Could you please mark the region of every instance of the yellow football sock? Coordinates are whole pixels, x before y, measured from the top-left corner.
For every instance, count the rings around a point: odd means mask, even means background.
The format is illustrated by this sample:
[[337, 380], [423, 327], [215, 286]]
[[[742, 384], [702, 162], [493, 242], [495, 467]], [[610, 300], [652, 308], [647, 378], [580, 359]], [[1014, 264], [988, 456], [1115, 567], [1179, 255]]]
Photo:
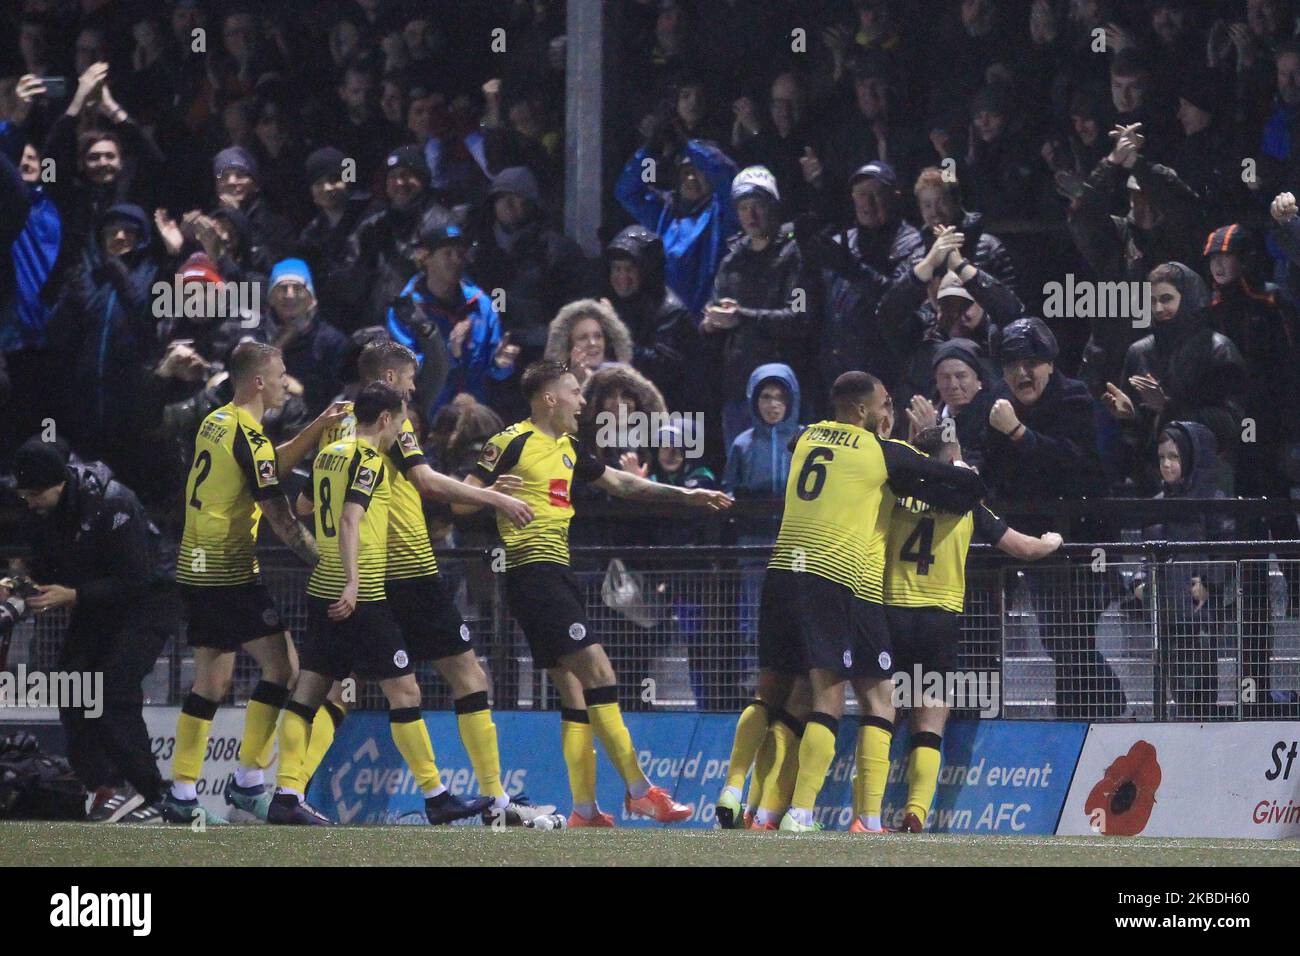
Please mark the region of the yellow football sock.
[[574, 805], [596, 804], [596, 754], [593, 743], [593, 734], [586, 711], [564, 708], [562, 712], [562, 750], [567, 769]]
[[772, 814], [784, 813], [791, 801], [798, 773], [798, 756], [802, 727], [786, 714], [772, 723], [774, 742], [773, 765], [765, 780], [763, 792], [760, 799], [759, 808]]
[[911, 749], [906, 774], [908, 786], [908, 795], [905, 811], [914, 813], [923, 825], [934, 799], [941, 762], [941, 739], [939, 735], [928, 732], [912, 734]]
[[863, 815], [866, 801], [866, 786], [867, 736], [865, 726], [859, 728], [856, 740], [855, 751], [855, 771], [853, 779], [853, 813], [855, 817]]
[[773, 770], [776, 744], [773, 724], [769, 724], [755, 756], [753, 770], [745, 808], [751, 813], [759, 807], [766, 781]]
[[327, 701], [316, 712], [312, 722], [311, 733], [305, 757], [302, 773], [305, 779], [310, 780], [327, 754], [335, 737], [336, 731], [346, 716], [345, 712], [332, 703]]
[[434, 789], [441, 785], [440, 778], [428, 730], [418, 707], [390, 709], [390, 732], [397, 747], [423, 792]]
[[305, 759], [313, 732], [312, 726], [316, 711], [305, 704], [290, 700], [284, 707], [278, 736], [279, 758], [277, 773], [277, 785], [285, 790], [304, 795], [310, 775], [305, 772]]
[[751, 765], [767, 733], [768, 717], [766, 705], [760, 700], [755, 700], [746, 707], [738, 720], [729, 762], [725, 786], [742, 790]]
[[260, 680], [254, 689], [247, 706], [243, 736], [238, 755], [240, 765], [245, 767], [264, 766], [260, 761], [269, 749], [275, 737], [277, 723], [282, 709], [289, 699], [289, 688]]
[[881, 718], [867, 716], [861, 731], [865, 739], [861, 769], [864, 775], [861, 815], [872, 817], [880, 817], [889, 770], [889, 754], [893, 733], [892, 723]]
[[454, 701], [460, 736], [478, 779], [479, 790], [482, 795], [494, 797], [503, 797], [505, 793], [500, 780], [500, 762], [497, 732], [488, 704], [488, 696], [486, 691], [467, 695]]
[[185, 700], [177, 722], [175, 753], [173, 761], [173, 779], [178, 783], [195, 784], [201, 775], [211, 722], [219, 706], [218, 702], [211, 701], [191, 692]]
[[791, 806], [795, 808], [810, 810], [815, 809], [817, 797], [822, 787], [835, 754], [835, 746], [839, 720], [823, 712], [814, 712], [808, 718], [798, 750], [798, 768]]
[[585, 691], [587, 710], [593, 733], [629, 789], [643, 785], [647, 779], [640, 768], [636, 751], [616, 700], [617, 686], [611, 686]]

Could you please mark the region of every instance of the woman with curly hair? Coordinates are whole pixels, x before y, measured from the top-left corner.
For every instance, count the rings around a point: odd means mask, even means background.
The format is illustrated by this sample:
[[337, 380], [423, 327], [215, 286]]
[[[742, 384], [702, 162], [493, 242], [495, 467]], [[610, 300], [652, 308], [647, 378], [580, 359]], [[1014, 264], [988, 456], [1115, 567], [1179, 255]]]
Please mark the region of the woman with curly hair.
[[605, 300], [579, 299], [561, 308], [550, 324], [544, 359], [566, 363], [583, 386], [598, 367], [608, 361], [630, 364], [633, 353], [631, 334], [627, 327], [618, 317], [611, 305]]

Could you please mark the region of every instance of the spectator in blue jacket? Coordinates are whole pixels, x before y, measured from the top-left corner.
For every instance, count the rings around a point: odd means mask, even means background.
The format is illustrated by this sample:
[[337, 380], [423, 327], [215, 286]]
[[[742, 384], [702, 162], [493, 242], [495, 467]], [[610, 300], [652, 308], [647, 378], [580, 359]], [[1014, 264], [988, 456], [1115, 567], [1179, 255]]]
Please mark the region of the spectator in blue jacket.
[[700, 313], [711, 297], [716, 269], [727, 251], [726, 240], [740, 228], [730, 197], [731, 181], [736, 171], [735, 163], [712, 143], [690, 139], [672, 159], [676, 181], [674, 190], [660, 189], [660, 168], [667, 164], [652, 141], [637, 151], [624, 168], [615, 186], [618, 201], [639, 223], [662, 237], [665, 247], [667, 284], [693, 313]]
[[[792, 457], [790, 443], [799, 432], [798, 411], [800, 404], [799, 382], [789, 365], [769, 362], [756, 368], [750, 376], [747, 391], [754, 425], [736, 437], [728, 453], [722, 481], [723, 489], [736, 498], [766, 499], [783, 498]], [[756, 647], [758, 610], [765, 558], [744, 558], [738, 563], [742, 571], [738, 599], [740, 626], [744, 646]], [[737, 545], [769, 545], [774, 542], [780, 521], [779, 513], [773, 516], [737, 520]]]
[[428, 419], [461, 392], [467, 392], [482, 404], [494, 404], [488, 394], [502, 401], [508, 389], [495, 387], [513, 376], [520, 348], [503, 335], [500, 321], [488, 294], [465, 277], [469, 241], [448, 214], [436, 210], [428, 215], [419, 232], [419, 243], [424, 256], [424, 270], [411, 278], [388, 311], [387, 328], [395, 340], [411, 347], [424, 362], [427, 352], [419, 338], [436, 330], [446, 348], [449, 371], [444, 385], [429, 408], [420, 410]]
[[[799, 430], [798, 413], [800, 398], [799, 383], [791, 367], [780, 362], [758, 366], [749, 377], [747, 393], [754, 425], [737, 436], [728, 453], [722, 484], [724, 490], [737, 498], [783, 498], [792, 455], [788, 445]], [[779, 516], [757, 519], [759, 523], [743, 525], [738, 540], [742, 544], [765, 544], [773, 542], [779, 525]]]

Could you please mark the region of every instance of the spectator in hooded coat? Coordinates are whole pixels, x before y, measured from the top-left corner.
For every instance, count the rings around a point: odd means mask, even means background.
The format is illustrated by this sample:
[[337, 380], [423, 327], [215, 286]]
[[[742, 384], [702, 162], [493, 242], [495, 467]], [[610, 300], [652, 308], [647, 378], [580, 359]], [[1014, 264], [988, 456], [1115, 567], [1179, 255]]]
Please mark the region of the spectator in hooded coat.
[[1121, 426], [1130, 461], [1139, 463], [1125, 468], [1125, 473], [1135, 476], [1140, 488], [1151, 489], [1155, 482], [1151, 470], [1157, 437], [1165, 425], [1172, 420], [1197, 421], [1211, 429], [1226, 460], [1235, 464], [1244, 413], [1242, 404], [1248, 376], [1246, 366], [1234, 342], [1208, 325], [1209, 292], [1203, 280], [1189, 266], [1176, 262], [1158, 265], [1150, 274], [1152, 305], [1152, 332], [1129, 347], [1118, 384], [1108, 381], [1103, 402]]
[[660, 388], [670, 408], [699, 410], [703, 406], [686, 398], [688, 385], [702, 373], [697, 367], [695, 377], [688, 372], [697, 355], [698, 339], [690, 313], [675, 292], [666, 286], [664, 275], [665, 260], [663, 242], [657, 235], [639, 224], [624, 228], [605, 248], [606, 277], [603, 293], [633, 338], [633, 366]]
[[[730, 196], [731, 182], [736, 170], [734, 163], [713, 144], [690, 139], [679, 152], [666, 155], [654, 139], [636, 152], [621, 172], [615, 187], [618, 201], [636, 221], [664, 239], [667, 283], [693, 314], [700, 314], [711, 297], [716, 269], [727, 251], [727, 239], [740, 228]], [[675, 181], [672, 189], [666, 188], [670, 172]], [[642, 178], [650, 172], [655, 173], [648, 181]]]
[[64, 289], [49, 325], [50, 344], [68, 357], [65, 392], [70, 402], [69, 414], [59, 417], [60, 429], [85, 456], [105, 461], [147, 500], [152, 500], [151, 470], [139, 422], [146, 414], [144, 385], [160, 352], [153, 309], [153, 287], [161, 271], [151, 252], [151, 230], [148, 218], [138, 206], [122, 203], [106, 210]]

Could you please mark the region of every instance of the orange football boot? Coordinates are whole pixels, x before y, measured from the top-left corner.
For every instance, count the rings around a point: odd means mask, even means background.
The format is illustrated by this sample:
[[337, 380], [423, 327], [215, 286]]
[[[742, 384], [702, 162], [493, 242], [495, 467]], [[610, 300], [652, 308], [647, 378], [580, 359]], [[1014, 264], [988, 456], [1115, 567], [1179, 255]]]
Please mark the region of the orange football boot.
[[594, 817], [584, 817], [574, 810], [566, 822], [569, 829], [582, 828], [617, 828], [611, 814], [598, 811]]
[[691, 806], [675, 802], [667, 791], [657, 786], [651, 786], [644, 796], [634, 799], [628, 794], [625, 798], [625, 807], [628, 813], [648, 817], [662, 823], [675, 823], [688, 819], [692, 813]]

